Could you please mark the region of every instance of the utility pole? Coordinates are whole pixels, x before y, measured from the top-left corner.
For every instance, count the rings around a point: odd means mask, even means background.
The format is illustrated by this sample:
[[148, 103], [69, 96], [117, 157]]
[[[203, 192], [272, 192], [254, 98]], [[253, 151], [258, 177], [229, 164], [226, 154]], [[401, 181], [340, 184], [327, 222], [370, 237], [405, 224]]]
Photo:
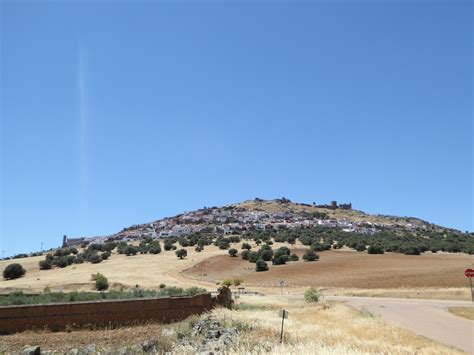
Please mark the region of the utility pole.
[[40, 250], [42, 253], [43, 249], [43, 242], [41, 242], [41, 248]]

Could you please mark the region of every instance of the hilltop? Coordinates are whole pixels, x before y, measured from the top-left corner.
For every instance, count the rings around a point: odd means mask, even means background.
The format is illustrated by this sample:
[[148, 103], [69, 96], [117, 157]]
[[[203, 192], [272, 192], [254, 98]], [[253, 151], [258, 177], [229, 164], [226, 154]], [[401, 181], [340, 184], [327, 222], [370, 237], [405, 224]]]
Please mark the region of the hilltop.
[[92, 243], [102, 243], [108, 240], [117, 240], [130, 241], [146, 237], [157, 238], [178, 237], [190, 235], [196, 233], [229, 234], [238, 234], [258, 230], [272, 230], [276, 231], [318, 227], [335, 229], [348, 233], [356, 233], [364, 235], [372, 235], [382, 231], [390, 231], [401, 235], [412, 234], [422, 236], [428, 233], [437, 233], [453, 235], [464, 234], [456, 230], [444, 227], [413, 217], [402, 217], [377, 214], [373, 215], [352, 208], [352, 203], [339, 204], [335, 201], [322, 205], [293, 202], [283, 196], [281, 199], [266, 200], [258, 198], [224, 206], [206, 207], [146, 223], [138, 224], [123, 228], [120, 232], [107, 236], [93, 237], [63, 238], [63, 246], [78, 245], [85, 242]]

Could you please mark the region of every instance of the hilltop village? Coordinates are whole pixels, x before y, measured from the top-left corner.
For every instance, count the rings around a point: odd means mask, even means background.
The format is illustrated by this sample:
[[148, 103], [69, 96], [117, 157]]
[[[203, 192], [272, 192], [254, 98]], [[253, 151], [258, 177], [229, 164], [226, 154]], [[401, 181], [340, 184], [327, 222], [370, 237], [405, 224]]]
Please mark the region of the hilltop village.
[[[259, 230], [309, 228], [320, 226], [330, 228], [339, 228], [345, 232], [355, 232], [369, 235], [375, 233], [378, 228], [393, 228], [397, 226], [392, 223], [376, 223], [368, 221], [354, 221], [347, 218], [332, 218], [324, 211], [345, 210], [352, 210], [352, 203], [338, 205], [336, 201], [326, 205], [295, 204], [301, 206], [314, 207], [313, 212], [298, 211], [288, 208], [284, 211], [249, 210], [243, 207], [233, 205], [221, 207], [205, 207], [192, 212], [188, 212], [172, 217], [168, 217], [150, 223], [133, 225], [124, 229], [120, 232], [109, 236], [102, 236], [73, 238], [63, 237], [63, 246], [72, 246], [86, 242], [100, 244], [110, 240], [119, 241], [131, 241], [146, 237], [157, 238], [178, 237], [196, 233], [233, 234], [239, 234], [246, 231]], [[290, 200], [283, 198], [271, 201], [285, 206], [289, 204], [295, 205]], [[416, 226], [409, 223], [402, 226], [410, 230]], [[257, 198], [255, 202], [265, 202]]]

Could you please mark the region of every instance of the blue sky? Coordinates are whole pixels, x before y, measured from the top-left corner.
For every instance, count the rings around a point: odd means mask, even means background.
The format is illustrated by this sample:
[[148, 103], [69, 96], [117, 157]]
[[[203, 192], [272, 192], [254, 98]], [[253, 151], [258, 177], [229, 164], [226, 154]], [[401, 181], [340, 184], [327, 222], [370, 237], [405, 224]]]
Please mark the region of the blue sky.
[[206, 206], [227, 204], [256, 197], [271, 198], [285, 197], [302, 202], [352, 201], [354, 207], [372, 213], [414, 216], [461, 230], [473, 230], [472, 118], [473, 8], [471, 1], [430, 1], [198, 2], [116, 2], [6, 1], [1, 6], [1, 248], [7, 255], [39, 249], [42, 241], [46, 248], [59, 246], [62, 235], [106, 235], [131, 225]]

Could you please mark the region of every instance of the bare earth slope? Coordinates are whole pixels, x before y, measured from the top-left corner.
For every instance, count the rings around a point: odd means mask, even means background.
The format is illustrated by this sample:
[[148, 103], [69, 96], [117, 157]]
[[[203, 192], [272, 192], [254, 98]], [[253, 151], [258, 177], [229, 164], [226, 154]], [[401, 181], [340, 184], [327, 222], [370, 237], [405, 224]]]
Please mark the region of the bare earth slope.
[[388, 253], [381, 255], [370, 255], [353, 251], [327, 251], [319, 253], [320, 260], [313, 262], [305, 262], [301, 260], [304, 249], [298, 249], [294, 250], [300, 257], [300, 261], [290, 262], [286, 265], [270, 266], [270, 271], [255, 273], [255, 265], [239, 257], [231, 258], [225, 255], [215, 256], [205, 260], [185, 271], [184, 275], [205, 280], [210, 282], [214, 282], [229, 278], [241, 278], [247, 285], [262, 286], [276, 286], [282, 278], [290, 286], [347, 287], [352, 288], [396, 288], [435, 287], [442, 288], [467, 286], [467, 281], [463, 273], [464, 269], [473, 264], [473, 257], [468, 255], [454, 254], [434, 254], [428, 253], [417, 256], [412, 256], [395, 253]]

